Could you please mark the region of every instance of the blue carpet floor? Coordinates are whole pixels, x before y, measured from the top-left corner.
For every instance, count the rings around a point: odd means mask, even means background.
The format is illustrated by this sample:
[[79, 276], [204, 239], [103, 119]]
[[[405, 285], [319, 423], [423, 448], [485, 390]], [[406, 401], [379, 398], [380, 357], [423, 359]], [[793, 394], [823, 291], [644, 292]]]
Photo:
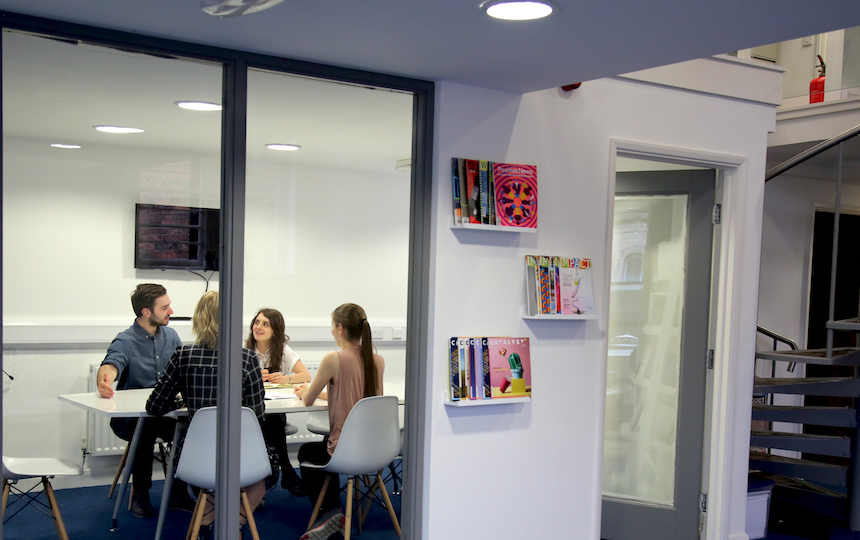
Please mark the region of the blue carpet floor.
[[[157, 519], [137, 519], [123, 507], [118, 518], [119, 532], [110, 532], [111, 518], [116, 498], [107, 500], [108, 485], [88, 488], [65, 489], [55, 492], [70, 540], [150, 540], [154, 537]], [[289, 492], [278, 486], [266, 493], [266, 507], [254, 513], [261, 540], [285, 539], [296, 540], [303, 534], [312, 511], [308, 498], [293, 499]], [[58, 537], [51, 516], [43, 515], [31, 505], [6, 523], [3, 527], [3, 539], [8, 540], [54, 540]], [[357, 521], [353, 522], [352, 535], [363, 540], [395, 540], [397, 536], [387, 512], [384, 508], [373, 505], [364, 524], [362, 533], [358, 534]], [[192, 513], [180, 511], [168, 511], [162, 536], [163, 540], [184, 540]], [[154, 506], [159, 504], [163, 482], [154, 482], [150, 495]], [[400, 517], [400, 496], [390, 496], [399, 520]], [[7, 517], [16, 511], [20, 503], [13, 504], [13, 497], [10, 498]], [[251, 534], [247, 530], [245, 538], [251, 539]], [[43, 495], [39, 495], [40, 500], [45, 500]]]

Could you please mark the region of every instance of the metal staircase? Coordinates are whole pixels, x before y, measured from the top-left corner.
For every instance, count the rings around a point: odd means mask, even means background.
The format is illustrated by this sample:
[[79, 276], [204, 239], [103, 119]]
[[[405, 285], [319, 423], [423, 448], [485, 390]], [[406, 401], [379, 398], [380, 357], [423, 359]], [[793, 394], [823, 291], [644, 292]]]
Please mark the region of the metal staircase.
[[[860, 347], [834, 347], [834, 332], [855, 332], [860, 345], [860, 316], [844, 320], [834, 320], [839, 223], [842, 193], [842, 142], [860, 133], [860, 125], [814, 147], [769, 171], [766, 181], [827, 149], [838, 145], [839, 155], [837, 171], [833, 242], [831, 265], [829, 315], [827, 325], [827, 347], [822, 349], [798, 350], [794, 342], [760, 326], [758, 331], [774, 339], [773, 351], [757, 351], [755, 359], [789, 363], [791, 372], [795, 364], [826, 366], [847, 366], [840, 368], [850, 376], [781, 378], [755, 377], [752, 420], [767, 422], [768, 429], [752, 430], [750, 438], [750, 470], [761, 471], [775, 480], [778, 486], [797, 496], [797, 509], [815, 507], [822, 519], [838, 522], [854, 531], [860, 531], [860, 432], [857, 428], [860, 397]], [[849, 406], [775, 406], [773, 396], [779, 394], [848, 398]], [[809, 426], [824, 426], [838, 428], [851, 435], [832, 434], [792, 433], [773, 430], [773, 422], [784, 422]], [[802, 458], [786, 457], [772, 454], [777, 449], [803, 453]], [[789, 345], [792, 350], [776, 350], [779, 342]]]

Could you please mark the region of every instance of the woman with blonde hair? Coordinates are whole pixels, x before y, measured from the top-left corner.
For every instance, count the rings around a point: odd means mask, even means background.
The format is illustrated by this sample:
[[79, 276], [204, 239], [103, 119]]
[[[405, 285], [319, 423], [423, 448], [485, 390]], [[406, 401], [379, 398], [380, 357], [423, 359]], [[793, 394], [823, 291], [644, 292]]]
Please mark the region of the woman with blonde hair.
[[[374, 351], [371, 328], [363, 309], [355, 304], [343, 304], [332, 312], [332, 335], [341, 350], [329, 352], [323, 358], [312, 383], [296, 388], [296, 395], [307, 405], [312, 405], [318, 397], [328, 400], [330, 434], [321, 442], [307, 443], [300, 448], [298, 458], [300, 462], [308, 462], [320, 465], [328, 463], [337, 445], [344, 422], [354, 405], [363, 398], [383, 394], [384, 359]], [[327, 475], [332, 477], [320, 509], [322, 524], [303, 535], [301, 540], [314, 540], [326, 538], [337, 532], [342, 532], [344, 525], [344, 515], [340, 512], [339, 483], [337, 475], [313, 469], [302, 468], [302, 477], [312, 504], [315, 504]]]
[[[217, 291], [208, 291], [198, 302], [192, 320], [192, 330], [196, 337], [194, 344], [183, 346], [176, 350], [170, 362], [152, 392], [146, 404], [146, 412], [157, 417], [180, 407], [175, 398], [181, 393], [190, 418], [201, 408], [217, 405], [218, 321], [219, 296]], [[262, 425], [265, 411], [263, 382], [261, 371], [253, 352], [247, 349], [242, 350], [242, 405], [252, 409]], [[265, 493], [265, 479], [243, 488], [252, 508], [256, 508]], [[199, 539], [208, 539], [211, 534], [211, 525], [214, 519], [214, 506], [210, 497], [203, 519]], [[177, 445], [177, 463], [180, 457], [183, 440]], [[246, 519], [243, 514], [239, 519], [243, 527]]]
[[[297, 384], [312, 380], [310, 374], [298, 355], [288, 345], [289, 338], [285, 333], [285, 325], [283, 315], [275, 309], [261, 308], [250, 325], [250, 331], [245, 343], [246, 348], [255, 352], [261, 368], [264, 382], [279, 384]], [[286, 437], [286, 414], [267, 414], [263, 424], [263, 431], [267, 445], [275, 449], [279, 459], [282, 473], [281, 484], [283, 488], [289, 490], [292, 496], [301, 497], [307, 495], [301, 480], [290, 462]]]

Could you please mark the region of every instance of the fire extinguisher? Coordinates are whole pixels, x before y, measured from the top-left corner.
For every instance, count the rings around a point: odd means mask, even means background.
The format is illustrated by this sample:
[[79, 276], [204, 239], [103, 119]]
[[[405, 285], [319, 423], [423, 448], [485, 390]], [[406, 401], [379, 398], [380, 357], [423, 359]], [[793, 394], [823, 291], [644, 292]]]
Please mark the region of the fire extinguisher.
[[826, 65], [821, 55], [817, 55], [820, 65], [816, 67], [819, 69], [819, 76], [811, 81], [809, 86], [810, 96], [810, 103], [819, 103], [824, 101], [825, 73]]

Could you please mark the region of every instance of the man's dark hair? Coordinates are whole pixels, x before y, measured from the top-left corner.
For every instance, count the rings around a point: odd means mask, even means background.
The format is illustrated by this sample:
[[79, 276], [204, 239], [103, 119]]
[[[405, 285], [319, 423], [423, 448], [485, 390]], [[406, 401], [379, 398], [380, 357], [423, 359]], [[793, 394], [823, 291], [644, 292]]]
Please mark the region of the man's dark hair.
[[142, 311], [145, 307], [151, 311], [154, 309], [155, 300], [167, 294], [166, 288], [159, 284], [139, 284], [131, 294], [131, 301], [134, 312], [137, 317], [142, 316]]

